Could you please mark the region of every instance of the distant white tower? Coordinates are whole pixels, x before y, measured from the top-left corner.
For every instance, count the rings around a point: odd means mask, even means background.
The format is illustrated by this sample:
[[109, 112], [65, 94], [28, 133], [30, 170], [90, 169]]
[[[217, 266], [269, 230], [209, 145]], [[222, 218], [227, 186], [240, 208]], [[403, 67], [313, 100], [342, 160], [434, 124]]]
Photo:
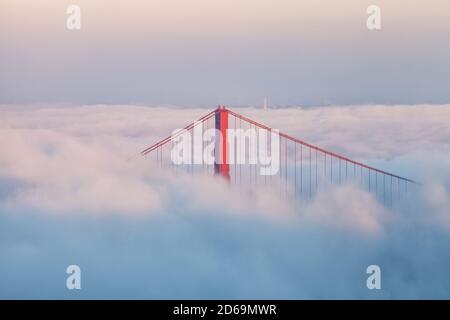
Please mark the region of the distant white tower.
[[267, 110], [268, 106], [267, 101], [267, 97], [264, 98], [263, 109], [266, 110]]

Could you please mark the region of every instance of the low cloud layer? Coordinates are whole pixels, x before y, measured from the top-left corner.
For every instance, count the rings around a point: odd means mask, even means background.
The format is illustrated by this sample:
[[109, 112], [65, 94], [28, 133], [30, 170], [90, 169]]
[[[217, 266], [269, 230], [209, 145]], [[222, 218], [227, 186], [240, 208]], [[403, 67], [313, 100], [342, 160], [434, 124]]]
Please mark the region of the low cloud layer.
[[[345, 106], [267, 110], [242, 108], [238, 112], [307, 141], [423, 182], [422, 186], [392, 207], [386, 207], [372, 195], [352, 184], [322, 187], [312, 201], [301, 204], [285, 201], [269, 188], [261, 188], [249, 194], [208, 175], [191, 176], [159, 168], [153, 159], [136, 156], [144, 148], [172, 131], [205, 114], [206, 110], [169, 107], [113, 106], [5, 106], [0, 107], [0, 240], [0, 297], [59, 298], [346, 298], [409, 298], [450, 297], [450, 284], [446, 272], [450, 266], [450, 156], [450, 106]], [[65, 288], [65, 268], [70, 264], [79, 264], [83, 273], [83, 290], [75, 293]], [[367, 290], [365, 268], [372, 263], [380, 265], [383, 272], [383, 290], [375, 292]]]

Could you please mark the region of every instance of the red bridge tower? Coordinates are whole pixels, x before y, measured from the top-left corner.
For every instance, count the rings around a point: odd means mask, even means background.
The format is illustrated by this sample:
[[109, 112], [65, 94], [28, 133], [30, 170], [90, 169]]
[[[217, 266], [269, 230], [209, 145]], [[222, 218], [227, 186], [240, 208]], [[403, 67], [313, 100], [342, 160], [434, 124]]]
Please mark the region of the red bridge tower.
[[223, 106], [219, 106], [215, 112], [215, 125], [216, 133], [220, 131], [220, 136], [216, 138], [215, 147], [215, 162], [214, 166], [216, 174], [226, 178], [226, 179], [230, 179], [229, 164], [229, 153], [227, 137], [228, 121], [228, 110]]

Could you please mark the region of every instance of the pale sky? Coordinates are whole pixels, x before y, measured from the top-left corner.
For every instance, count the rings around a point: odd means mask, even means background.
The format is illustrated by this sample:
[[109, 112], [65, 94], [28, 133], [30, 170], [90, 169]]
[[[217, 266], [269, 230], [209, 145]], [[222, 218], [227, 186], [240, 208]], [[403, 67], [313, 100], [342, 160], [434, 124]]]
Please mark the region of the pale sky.
[[[377, 1], [355, 0], [238, 0], [153, 0], [149, 1], [129, 0], [106, 1], [102, 0], [0, 0], [0, 103], [129, 103], [195, 105], [259, 105], [267, 96], [271, 105], [289, 105], [377, 103], [387, 104], [450, 103], [450, 2], [446, 0], [381, 0]], [[69, 31], [66, 27], [66, 8], [71, 3], [81, 7], [81, 31]], [[366, 29], [367, 7], [372, 4], [381, 6], [382, 30], [370, 31]]]

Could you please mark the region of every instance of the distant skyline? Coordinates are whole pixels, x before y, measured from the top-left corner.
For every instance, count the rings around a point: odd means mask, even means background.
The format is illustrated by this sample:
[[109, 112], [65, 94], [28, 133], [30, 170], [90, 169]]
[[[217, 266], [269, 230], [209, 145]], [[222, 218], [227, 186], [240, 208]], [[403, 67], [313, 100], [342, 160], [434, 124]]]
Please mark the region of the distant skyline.
[[[269, 105], [384, 104], [450, 103], [450, 2], [446, 0], [421, 1], [417, 0], [375, 1], [357, 0], [325, 1], [265, 0], [217, 1], [195, 0], [187, 2], [182, 0], [124, 1], [86, 0], [70, 1], [48, 0], [1, 0], [0, 8], [0, 103], [147, 104], [214, 106], [218, 104], [263, 106], [265, 96]], [[366, 8], [372, 4], [380, 5], [382, 12], [382, 31], [369, 31], [366, 27]], [[69, 4], [78, 4], [81, 9], [82, 28], [78, 31], [66, 30], [66, 9]]]

